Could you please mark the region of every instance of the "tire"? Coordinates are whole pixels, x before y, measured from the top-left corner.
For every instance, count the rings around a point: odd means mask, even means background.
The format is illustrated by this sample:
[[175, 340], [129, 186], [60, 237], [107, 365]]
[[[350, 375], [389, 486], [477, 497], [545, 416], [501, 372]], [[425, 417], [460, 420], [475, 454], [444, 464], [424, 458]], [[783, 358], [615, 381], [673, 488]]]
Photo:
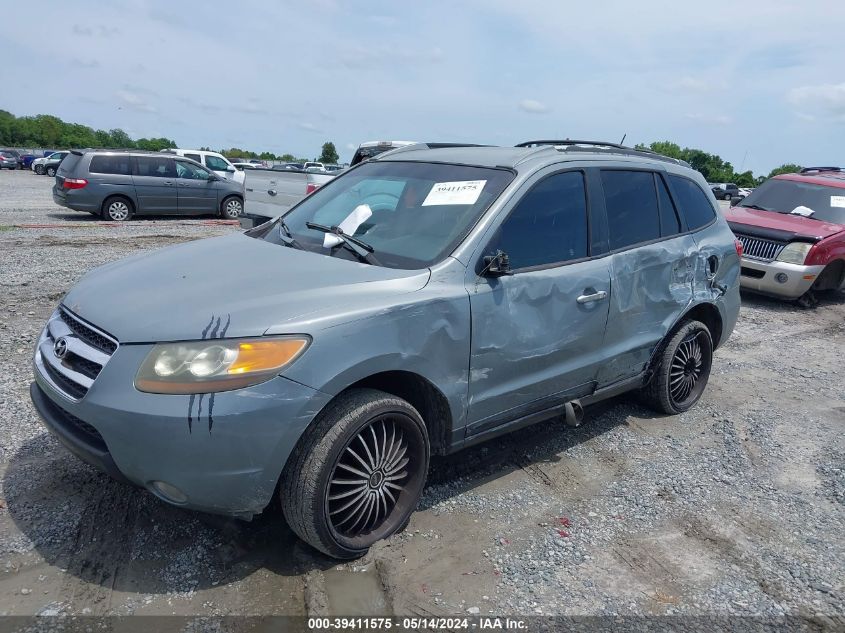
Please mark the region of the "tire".
[[699, 400], [707, 384], [711, 370], [713, 347], [711, 334], [706, 326], [700, 322], [691, 320], [683, 323], [672, 335], [658, 357], [651, 380], [643, 389], [641, 393], [646, 403], [657, 411], [669, 414], [678, 414], [688, 410]]
[[34, 170], [37, 175], [44, 175], [45, 171], [43, 165], [36, 165]]
[[243, 202], [238, 196], [229, 196], [222, 201], [220, 210], [221, 216], [227, 219], [237, 219], [243, 214]]
[[54, 167], [48, 167], [46, 170], [46, 175], [49, 177], [55, 177], [56, 173], [56, 168]]
[[427, 474], [430, 450], [425, 424], [416, 409], [403, 399], [372, 389], [354, 389], [340, 395], [321, 412], [299, 442], [282, 475], [280, 490], [282, 508], [288, 524], [300, 538], [325, 554], [341, 560], [362, 557], [374, 543], [404, 529], [419, 501]]
[[120, 222], [129, 220], [132, 216], [134, 212], [134, 206], [130, 200], [121, 196], [112, 196], [105, 200], [102, 207], [102, 215], [104, 220]]

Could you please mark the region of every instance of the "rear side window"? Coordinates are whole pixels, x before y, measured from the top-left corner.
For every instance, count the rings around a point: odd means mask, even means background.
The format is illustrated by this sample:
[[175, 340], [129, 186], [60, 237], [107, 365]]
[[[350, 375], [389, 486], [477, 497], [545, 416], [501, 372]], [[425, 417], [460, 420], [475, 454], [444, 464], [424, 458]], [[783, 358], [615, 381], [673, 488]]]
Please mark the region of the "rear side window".
[[680, 210], [686, 221], [688, 230], [695, 230], [709, 224], [715, 217], [715, 212], [708, 198], [697, 184], [691, 180], [680, 176], [670, 174], [668, 177], [679, 204]]
[[652, 172], [609, 170], [601, 172], [609, 226], [610, 249], [614, 250], [657, 239], [661, 236], [657, 196]]
[[205, 158], [207, 167], [213, 170], [220, 171], [226, 171], [229, 167], [228, 163], [222, 159], [215, 156], [207, 155]]
[[681, 227], [678, 215], [675, 207], [672, 201], [665, 183], [660, 175], [655, 175], [655, 179], [658, 193], [661, 231], [663, 237], [671, 236], [681, 232]]
[[113, 155], [95, 155], [91, 160], [89, 171], [93, 173], [110, 174], [131, 175], [132, 171], [131, 166], [131, 157], [127, 155], [111, 156]]
[[588, 233], [587, 210], [584, 180], [582, 172], [565, 172], [550, 176], [540, 182], [524, 195], [498, 230], [491, 246], [491, 253], [500, 249], [508, 254], [512, 270], [564, 262], [588, 257]]
[[199, 163], [202, 163], [201, 157], [199, 154], [191, 153], [185, 153], [184, 156]]
[[176, 178], [176, 173], [175, 162], [173, 158], [162, 156], [140, 156], [135, 159], [137, 163], [137, 170], [135, 175], [141, 176], [164, 177]]

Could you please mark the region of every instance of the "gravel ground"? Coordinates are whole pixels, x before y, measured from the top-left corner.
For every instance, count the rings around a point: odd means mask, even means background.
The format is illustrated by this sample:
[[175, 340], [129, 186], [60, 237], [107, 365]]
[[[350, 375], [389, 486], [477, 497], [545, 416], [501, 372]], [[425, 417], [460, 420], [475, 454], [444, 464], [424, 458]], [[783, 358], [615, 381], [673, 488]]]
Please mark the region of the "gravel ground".
[[798, 616], [810, 627], [835, 629], [845, 624], [845, 461], [843, 457], [845, 296], [828, 297], [811, 312], [748, 294], [733, 338], [717, 352], [709, 387], [699, 405], [682, 416], [657, 417], [633, 398], [623, 397], [588, 409], [586, 423], [574, 430], [552, 421], [434, 462], [422, 503], [406, 531], [374, 547], [363, 560], [339, 566], [296, 541], [274, 509], [251, 523], [202, 516], [169, 507], [148, 494], [113, 482], [69, 455], [43, 430], [28, 399], [31, 351], [39, 331], [65, 290], [92, 267], [143, 250], [236, 230], [210, 219], [135, 221], [117, 227], [54, 206], [48, 178], [20, 172], [2, 172], [0, 182], [0, 357], [10, 360], [0, 390], [0, 613], [261, 615], [342, 613], [556, 615]]

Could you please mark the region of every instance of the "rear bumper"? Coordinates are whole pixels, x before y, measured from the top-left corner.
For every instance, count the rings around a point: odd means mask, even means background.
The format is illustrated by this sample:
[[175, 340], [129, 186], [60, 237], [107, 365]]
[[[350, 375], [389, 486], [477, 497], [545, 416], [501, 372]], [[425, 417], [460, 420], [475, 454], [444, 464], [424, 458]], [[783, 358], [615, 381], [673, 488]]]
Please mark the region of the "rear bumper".
[[785, 263], [776, 261], [766, 262], [743, 258], [741, 262], [741, 270], [740, 283], [742, 288], [765, 294], [783, 298], [794, 299], [799, 297], [809, 290], [823, 269], [823, 265], [808, 266]]
[[77, 190], [60, 190], [58, 185], [54, 185], [52, 192], [54, 202], [59, 205], [73, 210], [97, 213], [100, 209], [100, 202], [82, 198], [77, 194]]

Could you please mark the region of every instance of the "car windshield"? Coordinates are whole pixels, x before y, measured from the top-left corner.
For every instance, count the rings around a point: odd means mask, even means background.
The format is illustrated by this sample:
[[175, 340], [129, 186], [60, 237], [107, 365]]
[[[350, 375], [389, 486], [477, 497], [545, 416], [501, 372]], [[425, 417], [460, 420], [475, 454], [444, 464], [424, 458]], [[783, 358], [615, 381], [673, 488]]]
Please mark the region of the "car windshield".
[[416, 269], [430, 266], [448, 255], [513, 178], [513, 171], [500, 168], [486, 168], [456, 165], [390, 161], [365, 164], [337, 177], [308, 197], [282, 217], [285, 226], [280, 228], [278, 220], [251, 235], [280, 245], [290, 241], [283, 233], [288, 231], [302, 249], [335, 256], [358, 259], [348, 248], [341, 248], [341, 239], [309, 227], [307, 223], [339, 228], [373, 248], [371, 262], [391, 268]]
[[770, 179], [757, 188], [740, 202], [738, 206], [756, 208], [780, 213], [801, 215], [819, 221], [841, 224], [845, 224], [845, 188], [828, 186], [783, 179]]

